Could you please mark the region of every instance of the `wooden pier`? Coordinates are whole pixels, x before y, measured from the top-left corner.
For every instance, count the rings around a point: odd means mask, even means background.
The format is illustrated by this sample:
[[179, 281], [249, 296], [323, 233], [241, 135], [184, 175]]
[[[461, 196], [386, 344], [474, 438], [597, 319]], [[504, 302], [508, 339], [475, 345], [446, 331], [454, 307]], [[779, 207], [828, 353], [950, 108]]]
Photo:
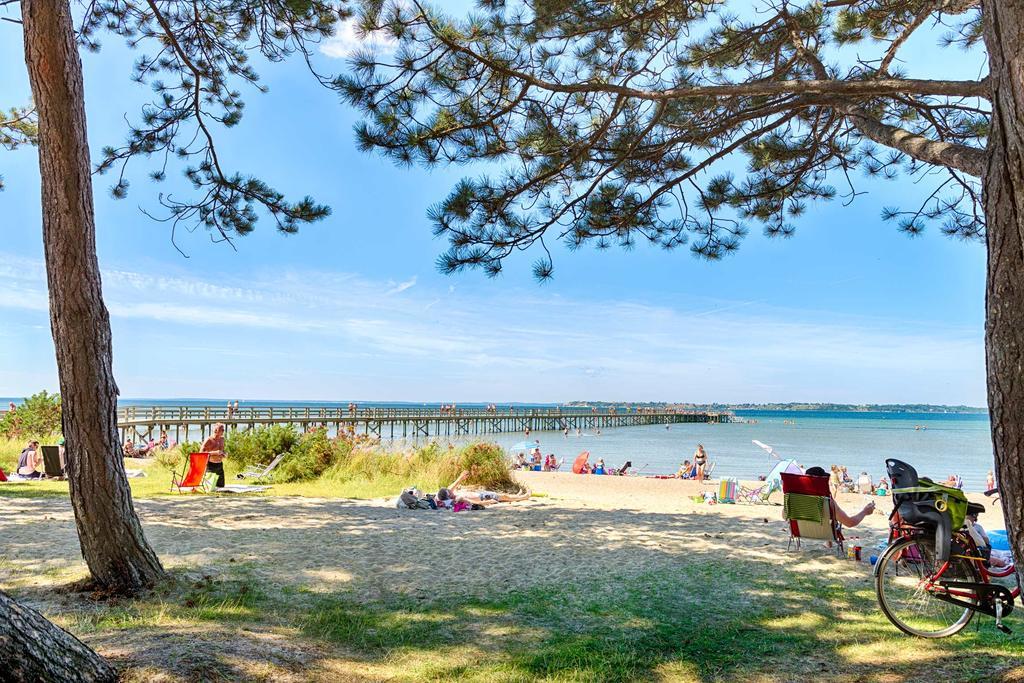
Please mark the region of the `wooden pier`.
[[334, 407], [273, 407], [245, 406], [233, 411], [223, 407], [132, 406], [118, 409], [118, 425], [122, 440], [147, 441], [157, 438], [162, 430], [177, 442], [193, 439], [204, 439], [219, 422], [229, 430], [252, 430], [265, 425], [292, 425], [302, 431], [324, 427], [331, 433], [363, 434], [382, 439], [470, 436], [503, 433], [597, 429], [656, 424], [697, 423], [724, 423], [732, 420], [731, 413], [639, 409], [598, 412], [584, 408], [520, 409], [493, 410], [479, 409], [356, 408], [352, 410]]

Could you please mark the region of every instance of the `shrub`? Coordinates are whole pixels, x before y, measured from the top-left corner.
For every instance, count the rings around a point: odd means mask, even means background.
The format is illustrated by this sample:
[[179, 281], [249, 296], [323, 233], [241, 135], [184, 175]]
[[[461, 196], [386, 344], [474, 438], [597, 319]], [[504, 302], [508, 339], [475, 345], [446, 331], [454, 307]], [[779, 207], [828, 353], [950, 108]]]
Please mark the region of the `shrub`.
[[185, 441], [176, 446], [165, 450], [157, 450], [154, 460], [158, 466], [169, 470], [174, 471], [182, 467], [183, 463], [190, 453], [199, 451], [201, 446], [200, 442]]
[[327, 437], [326, 430], [321, 429], [314, 432], [303, 434], [287, 456], [278, 466], [278, 472], [275, 478], [283, 482], [300, 481], [318, 478], [335, 463], [337, 454], [336, 444]]
[[292, 425], [270, 425], [249, 431], [233, 431], [228, 433], [225, 440], [225, 449], [232, 460], [240, 469], [255, 465], [268, 464], [277, 454], [291, 452], [300, 441], [300, 434]]
[[465, 481], [465, 485], [482, 487], [487, 489], [512, 493], [520, 491], [522, 487], [513, 479], [503, 449], [495, 443], [473, 443], [458, 449], [445, 464], [444, 475], [452, 475], [452, 480], [465, 469], [470, 473]]
[[59, 394], [49, 394], [44, 390], [25, 399], [23, 404], [19, 406], [13, 411], [6, 413], [0, 421], [0, 437], [11, 438], [20, 438], [37, 437], [51, 435], [59, 432], [61, 428], [61, 398]]

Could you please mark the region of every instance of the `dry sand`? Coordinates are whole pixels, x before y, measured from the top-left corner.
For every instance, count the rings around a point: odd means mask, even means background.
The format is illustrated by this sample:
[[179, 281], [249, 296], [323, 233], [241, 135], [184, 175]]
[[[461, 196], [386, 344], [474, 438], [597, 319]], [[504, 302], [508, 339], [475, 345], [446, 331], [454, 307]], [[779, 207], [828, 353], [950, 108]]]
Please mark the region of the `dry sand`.
[[[373, 600], [398, 593], [425, 598], [486, 595], [541, 585], [582, 584], [598, 577], [623, 578], [691, 562], [732, 559], [763, 563], [765, 570], [795, 561], [786, 551], [788, 535], [779, 505], [707, 505], [690, 498], [714, 485], [676, 480], [528, 472], [518, 476], [537, 496], [528, 502], [463, 513], [397, 510], [386, 501], [184, 495], [136, 501], [146, 532], [166, 566], [217, 576], [241, 562], [269, 584], [344, 595], [357, 600]], [[84, 575], [70, 505], [66, 499], [13, 499], [0, 496], [0, 585], [52, 614], [69, 598], [55, 596], [47, 586]], [[856, 581], [867, 580], [868, 564], [838, 560], [819, 542], [811, 542], [800, 558], [800, 570], [847, 576]], [[862, 526], [848, 532], [853, 542], [870, 549], [886, 537], [889, 498], [877, 498], [880, 507]], [[100, 638], [93, 643], [107, 654], [136, 666], [155, 656], [151, 644], [133, 647], [130, 641]], [[843, 495], [839, 503], [850, 512], [864, 503], [865, 496]], [[983, 520], [991, 529], [1003, 526], [992, 505]], [[302, 668], [300, 654], [291, 667]]]

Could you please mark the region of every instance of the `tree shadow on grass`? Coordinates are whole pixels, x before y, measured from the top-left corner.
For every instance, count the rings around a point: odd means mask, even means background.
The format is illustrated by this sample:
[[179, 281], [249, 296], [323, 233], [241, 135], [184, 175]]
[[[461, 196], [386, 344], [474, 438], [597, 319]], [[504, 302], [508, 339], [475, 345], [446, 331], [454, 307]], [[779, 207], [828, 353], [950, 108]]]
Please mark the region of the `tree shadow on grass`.
[[[1021, 636], [1003, 637], [982, 617], [981, 628], [935, 643], [903, 637], [878, 611], [866, 565], [836, 559], [823, 548], [785, 553], [786, 532], [752, 508], [749, 518], [559, 507], [554, 505], [499, 509], [469, 515], [400, 511], [351, 502], [280, 499], [230, 500], [192, 499], [148, 501], [140, 506], [148, 533], [166, 561], [201, 558], [200, 577], [188, 589], [92, 609], [88, 618], [70, 617], [69, 628], [131, 670], [160, 673], [180, 680], [273, 678], [299, 680], [326, 678], [381, 680], [575, 680], [584, 681], [681, 680], [796, 680], [824, 675], [832, 679], [901, 681], [936, 677], [958, 680], [1006, 678], [1024, 652]], [[84, 610], [80, 606], [49, 603], [48, 612]], [[46, 555], [46, 545], [33, 545], [25, 552]], [[49, 559], [72, 561], [67, 550]]]
[[[1020, 639], [1005, 640], [990, 627], [964, 634], [958, 639], [926, 644], [904, 637], [878, 615], [838, 608], [818, 592], [782, 587], [774, 578], [747, 587], [772, 590], [774, 598], [734, 611], [729, 604], [694, 604], [688, 590], [674, 590], [684, 581], [702, 578], [683, 571], [636, 576], [622, 583], [613, 595], [590, 596], [585, 590], [568, 591], [560, 587], [540, 588], [491, 600], [471, 600], [425, 605], [406, 600], [362, 603], [335, 596], [323, 596], [310, 608], [302, 626], [307, 635], [339, 645], [352, 660], [382, 664], [381, 678], [401, 680], [520, 680], [627, 681], [650, 680], [795, 680], [826, 675], [831, 679], [905, 681], [937, 677], [949, 680], [998, 680], [1009, 673], [1024, 652]], [[860, 593], [848, 597], [860, 601], [871, 597]], [[428, 654], [436, 655], [417, 665]]]

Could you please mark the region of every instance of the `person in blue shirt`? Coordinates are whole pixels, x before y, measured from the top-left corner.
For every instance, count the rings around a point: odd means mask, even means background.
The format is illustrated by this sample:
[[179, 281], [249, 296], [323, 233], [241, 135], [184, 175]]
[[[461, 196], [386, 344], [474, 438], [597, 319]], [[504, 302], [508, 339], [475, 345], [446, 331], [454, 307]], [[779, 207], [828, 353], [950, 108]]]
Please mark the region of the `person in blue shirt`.
[[603, 459], [599, 459], [592, 471], [592, 474], [598, 475], [605, 475], [605, 465]]

